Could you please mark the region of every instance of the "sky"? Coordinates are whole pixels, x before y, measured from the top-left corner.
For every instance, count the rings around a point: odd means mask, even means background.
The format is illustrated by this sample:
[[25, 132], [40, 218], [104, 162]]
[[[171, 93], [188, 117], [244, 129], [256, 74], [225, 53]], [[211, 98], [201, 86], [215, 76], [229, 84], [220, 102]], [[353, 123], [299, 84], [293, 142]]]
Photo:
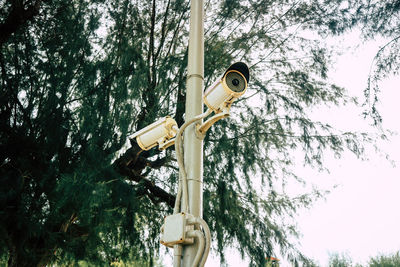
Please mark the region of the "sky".
[[[327, 265], [329, 254], [333, 252], [346, 253], [352, 258], [354, 263], [360, 263], [365, 264], [369, 258], [381, 253], [386, 254], [393, 253], [400, 250], [400, 214], [398, 206], [400, 202], [400, 136], [396, 134], [389, 137], [389, 141], [378, 143], [379, 147], [390, 156], [391, 160], [398, 164], [394, 166], [380, 153], [376, 153], [372, 148], [368, 153], [369, 161], [359, 161], [349, 154], [339, 160], [330, 160], [327, 164], [331, 174], [314, 174], [313, 177], [321, 181], [325, 179], [338, 185], [326, 199], [317, 203], [311, 210], [303, 212], [298, 220], [300, 229], [302, 233], [301, 244], [305, 254], [319, 261], [322, 267]], [[341, 56], [336, 63], [336, 69], [332, 74], [332, 78], [336, 83], [345, 87], [351, 94], [360, 95], [366, 84], [368, 75], [373, 58], [380, 45], [384, 44], [385, 40], [376, 40], [362, 45], [355, 49], [351, 49]], [[400, 106], [397, 102], [400, 98], [400, 77], [393, 77], [381, 83], [382, 91], [379, 96], [381, 102], [379, 107], [382, 115], [384, 128], [400, 133]], [[358, 119], [354, 108], [353, 111], [343, 110], [335, 116], [337, 125], [357, 129], [367, 129], [366, 121]]]
[[[323, 173], [301, 166], [296, 167], [296, 171], [308, 180], [321, 188], [331, 189], [331, 193], [323, 200], [316, 202], [310, 210], [301, 210], [297, 220], [298, 227], [302, 235], [298, 242], [303, 253], [317, 262], [321, 266], [328, 266], [329, 257], [330, 253], [344, 253], [353, 259], [353, 263], [367, 264], [368, 259], [381, 253], [386, 254], [394, 253], [400, 250], [400, 211], [398, 207], [400, 200], [400, 135], [396, 134], [390, 136], [388, 141], [381, 141], [377, 144], [383, 152], [376, 152], [373, 148], [367, 150], [368, 161], [361, 161], [349, 153], [345, 153], [341, 159], [327, 158], [325, 164], [331, 172]], [[340, 41], [354, 45], [338, 58], [330, 75], [331, 79], [338, 85], [345, 87], [351, 95], [361, 97], [365, 88], [372, 61], [380, 46], [385, 44], [385, 40], [377, 40], [354, 46], [361, 43], [356, 32], [343, 37]], [[400, 106], [397, 102], [400, 98], [400, 77], [394, 77], [380, 82], [381, 88], [379, 109], [383, 118], [383, 128], [400, 133]], [[372, 131], [366, 120], [361, 118], [361, 109], [351, 105], [345, 108], [321, 107], [313, 113], [314, 119], [330, 123], [340, 129], [356, 131]], [[246, 259], [242, 260], [236, 251], [227, 247], [227, 266], [248, 266]], [[210, 267], [220, 266], [218, 258], [212, 252], [205, 266]], [[290, 266], [286, 261], [282, 259], [281, 267]], [[391, 161], [386, 160], [383, 151], [389, 155]]]
[[[322, 266], [327, 266], [330, 253], [344, 253], [352, 258], [353, 263], [366, 264], [370, 258], [381, 253], [390, 254], [400, 250], [400, 211], [398, 207], [400, 202], [400, 137], [397, 133], [391, 136], [388, 141], [382, 141], [377, 144], [383, 152], [377, 152], [371, 148], [367, 151], [368, 161], [362, 161], [347, 152], [341, 159], [329, 158], [324, 162], [331, 172], [322, 173], [300, 166], [296, 168], [307, 180], [323, 188], [331, 189], [331, 193], [323, 200], [317, 202], [311, 209], [301, 211], [297, 221], [299, 229], [302, 234], [299, 243], [304, 254], [315, 260]], [[376, 53], [385, 40], [374, 40], [346, 50], [337, 60], [334, 64], [334, 69], [330, 74], [332, 80], [337, 84], [346, 88], [350, 95], [357, 96], [362, 99], [363, 90], [366, 86], [371, 64]], [[398, 102], [400, 98], [400, 77], [392, 77], [381, 82], [381, 88], [379, 109], [384, 120], [383, 127], [394, 132], [400, 133], [400, 106]], [[329, 108], [321, 107], [315, 114], [315, 119], [328, 122], [344, 130], [364, 131], [370, 128], [367, 121], [362, 118], [360, 114], [362, 110], [351, 105], [346, 108]], [[235, 251], [228, 249], [228, 266], [248, 266], [246, 260], [242, 261]], [[342, 38], [341, 41], [351, 44], [361, 44], [357, 33], [353, 33]], [[207, 261], [206, 267], [219, 266], [218, 258], [214, 257]], [[283, 260], [280, 267], [291, 266]], [[384, 153], [388, 153], [391, 162], [385, 158]]]

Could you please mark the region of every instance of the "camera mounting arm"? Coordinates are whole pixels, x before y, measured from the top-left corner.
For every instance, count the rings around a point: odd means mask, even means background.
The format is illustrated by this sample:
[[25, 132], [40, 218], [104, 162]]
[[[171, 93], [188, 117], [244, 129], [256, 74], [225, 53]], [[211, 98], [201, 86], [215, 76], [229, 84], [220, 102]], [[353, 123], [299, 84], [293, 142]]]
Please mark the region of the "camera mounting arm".
[[220, 112], [211, 117], [201, 124], [196, 124], [196, 137], [199, 139], [203, 140], [205, 137], [205, 135], [209, 128], [215, 123], [221, 119], [225, 118], [230, 116], [229, 109], [230, 111], [229, 106], [222, 110], [222, 112]]

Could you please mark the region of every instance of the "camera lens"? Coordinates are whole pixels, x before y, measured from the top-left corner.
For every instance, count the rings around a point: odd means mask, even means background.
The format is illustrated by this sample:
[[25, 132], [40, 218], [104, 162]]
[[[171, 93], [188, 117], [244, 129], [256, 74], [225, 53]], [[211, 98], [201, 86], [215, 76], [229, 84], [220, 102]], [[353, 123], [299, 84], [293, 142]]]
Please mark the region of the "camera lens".
[[244, 79], [239, 73], [235, 72], [229, 72], [226, 76], [226, 83], [230, 90], [231, 90], [234, 92], [242, 92], [244, 89], [245, 91], [245, 81]]

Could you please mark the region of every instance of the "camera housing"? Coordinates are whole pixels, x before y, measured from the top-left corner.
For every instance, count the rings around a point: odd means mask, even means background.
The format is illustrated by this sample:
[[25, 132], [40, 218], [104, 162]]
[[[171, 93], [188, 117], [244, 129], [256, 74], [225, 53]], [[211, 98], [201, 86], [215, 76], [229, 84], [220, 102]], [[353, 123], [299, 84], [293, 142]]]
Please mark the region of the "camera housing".
[[244, 94], [247, 89], [249, 80], [249, 70], [246, 64], [242, 62], [236, 62], [229, 67], [221, 78], [214, 82], [210, 87], [205, 90], [204, 97], [204, 103], [211, 109], [216, 113], [222, 112], [224, 109], [229, 108], [234, 101], [239, 97]]
[[196, 125], [196, 137], [204, 140], [205, 134], [212, 125], [221, 119], [229, 116], [230, 105], [239, 97], [244, 94], [247, 89], [249, 78], [249, 70], [246, 64], [242, 62], [236, 62], [229, 67], [221, 78], [214, 82], [210, 87], [206, 89], [203, 98], [205, 103], [215, 114], [204, 122], [204, 123]]
[[[148, 150], [152, 148], [157, 145], [159, 145], [160, 149], [164, 149], [170, 145], [172, 145], [171, 141], [168, 142], [169, 139], [174, 138], [178, 130], [177, 124], [175, 120], [168, 116], [162, 118], [155, 122], [140, 130], [133, 134], [130, 138], [136, 138], [136, 141], [142, 150]], [[168, 143], [168, 146], [165, 145]]]

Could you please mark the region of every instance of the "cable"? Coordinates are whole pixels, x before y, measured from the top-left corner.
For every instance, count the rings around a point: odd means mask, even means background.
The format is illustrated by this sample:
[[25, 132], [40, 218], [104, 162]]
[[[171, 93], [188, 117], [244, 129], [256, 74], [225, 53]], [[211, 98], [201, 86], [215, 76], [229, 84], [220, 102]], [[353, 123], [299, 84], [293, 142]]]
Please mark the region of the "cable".
[[199, 262], [203, 255], [204, 247], [204, 242], [205, 244], [203, 233], [199, 230], [190, 230], [187, 232], [187, 236], [190, 237], [197, 237], [199, 241], [199, 245], [198, 250], [192, 264], [192, 267], [198, 267]]
[[182, 197], [183, 201], [182, 210], [188, 213], [188, 202], [187, 175], [184, 164], [183, 153], [182, 135], [186, 127], [193, 123], [206, 117], [213, 112], [210, 108], [207, 111], [191, 119], [183, 124], [180, 128], [176, 136], [175, 141], [175, 150], [181, 178], [179, 179], [178, 192], [174, 207], [174, 213], [179, 212], [179, 208]]
[[199, 217], [193, 217], [188, 219], [188, 224], [200, 224], [202, 227], [205, 234], [205, 247], [204, 252], [202, 256], [201, 261], [199, 266], [202, 267], [204, 266], [208, 256], [210, 248], [211, 242], [211, 233], [207, 223], [201, 218]]
[[200, 267], [202, 267], [204, 266], [209, 254], [211, 243], [211, 233], [208, 224], [201, 218], [196, 218], [199, 220], [205, 234], [206, 245], [205, 246], [205, 250], [204, 252], [200, 263]]
[[178, 190], [177, 195], [175, 201], [174, 209], [173, 214], [175, 214], [179, 213], [180, 200], [182, 193], [182, 184], [180, 180], [181, 178], [179, 180], [178, 186]]
[[[182, 211], [188, 213], [188, 196], [187, 179], [187, 175], [184, 164], [183, 153], [182, 135], [186, 127], [193, 123], [206, 117], [213, 112], [210, 108], [207, 111], [199, 115], [184, 123], [180, 128], [176, 136], [175, 141], [175, 148], [177, 160], [179, 168], [179, 175], [180, 173], [177, 195], [175, 201], [174, 210], [174, 214], [180, 212], [180, 207], [182, 197], [183, 199], [183, 204]], [[181, 263], [182, 245], [179, 244], [174, 246], [174, 263], [174, 267], [180, 267]], [[205, 262], [203, 253], [204, 247], [204, 238], [200, 231], [196, 230], [200, 233], [195, 234], [197, 235], [200, 234], [199, 241], [201, 249], [201, 253], [198, 252], [195, 259], [198, 258], [195, 267], [199, 261], [203, 262], [202, 266], [204, 266], [204, 261]], [[206, 246], [210, 241], [206, 242]], [[208, 250], [206, 254], [208, 255]]]

